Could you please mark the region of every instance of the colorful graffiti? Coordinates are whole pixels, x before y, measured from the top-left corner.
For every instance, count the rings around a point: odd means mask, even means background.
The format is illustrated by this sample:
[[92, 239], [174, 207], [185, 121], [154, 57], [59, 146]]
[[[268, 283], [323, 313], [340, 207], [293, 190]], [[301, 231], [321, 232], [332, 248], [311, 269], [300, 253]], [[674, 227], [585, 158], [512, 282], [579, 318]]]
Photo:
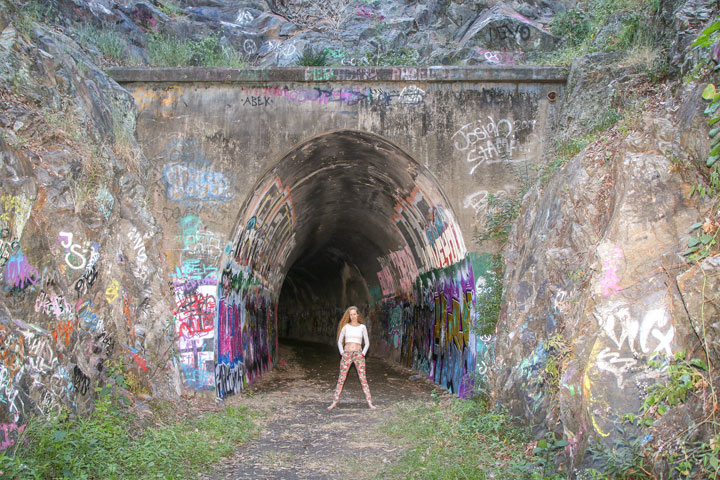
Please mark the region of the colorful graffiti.
[[280, 268], [285, 262], [290, 254], [295, 244], [294, 234], [296, 224], [294, 207], [289, 188], [284, 186], [280, 178], [271, 179], [247, 210], [244, 222], [245, 226], [235, 244], [234, 259], [241, 267], [247, 267], [254, 272], [260, 275], [273, 286], [278, 287], [282, 279]]
[[380, 323], [380, 329], [385, 332], [382, 336], [387, 348], [400, 350], [400, 360], [404, 365], [425, 373], [436, 383], [463, 398], [472, 394], [476, 369], [476, 337], [472, 330], [475, 298], [475, 284], [472, 265], [469, 257], [451, 266], [424, 273], [417, 278], [413, 302], [409, 297], [396, 296], [383, 302], [380, 313], [376, 317]]
[[236, 266], [227, 266], [221, 275], [219, 308], [216, 349], [218, 353], [215, 368], [216, 395], [221, 398], [241, 391], [258, 377], [269, 370], [277, 360], [277, 302], [273, 300], [269, 290], [258, 281], [250, 269]]
[[408, 242], [412, 244], [416, 258], [415, 262], [419, 269], [423, 271], [445, 267], [456, 263], [463, 259], [467, 253], [462, 234], [452, 212], [440, 206], [435, 206], [420, 187], [416, 186], [407, 196], [399, 198], [394, 208], [395, 212], [391, 218], [392, 224]]

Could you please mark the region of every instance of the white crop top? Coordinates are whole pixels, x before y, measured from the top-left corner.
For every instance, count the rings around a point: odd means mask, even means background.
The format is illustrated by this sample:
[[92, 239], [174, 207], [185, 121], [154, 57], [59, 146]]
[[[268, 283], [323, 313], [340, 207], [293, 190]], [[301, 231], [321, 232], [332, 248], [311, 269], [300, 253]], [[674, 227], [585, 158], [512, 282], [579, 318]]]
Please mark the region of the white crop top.
[[338, 347], [341, 354], [344, 353], [343, 341], [351, 343], [363, 344], [364, 340], [364, 347], [361, 354], [365, 355], [369, 347], [369, 340], [367, 330], [364, 324], [361, 324], [357, 326], [353, 326], [349, 324], [346, 324], [341, 331], [338, 341]]

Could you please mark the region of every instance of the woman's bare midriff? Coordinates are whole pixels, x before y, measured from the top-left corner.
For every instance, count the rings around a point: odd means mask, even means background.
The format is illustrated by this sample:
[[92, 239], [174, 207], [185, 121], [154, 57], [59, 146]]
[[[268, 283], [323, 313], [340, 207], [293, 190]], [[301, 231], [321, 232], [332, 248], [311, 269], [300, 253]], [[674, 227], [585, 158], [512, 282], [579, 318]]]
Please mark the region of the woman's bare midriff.
[[351, 342], [345, 343], [344, 350], [344, 351], [349, 352], [357, 352], [362, 350], [362, 345], [357, 343]]

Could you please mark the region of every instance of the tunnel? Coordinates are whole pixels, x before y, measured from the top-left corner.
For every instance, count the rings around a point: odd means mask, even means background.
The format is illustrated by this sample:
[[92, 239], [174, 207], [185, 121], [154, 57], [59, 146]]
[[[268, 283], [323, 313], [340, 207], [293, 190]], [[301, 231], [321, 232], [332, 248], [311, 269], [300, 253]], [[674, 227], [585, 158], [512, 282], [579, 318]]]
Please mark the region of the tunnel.
[[[447, 349], [447, 375], [465, 375], [474, 368], [474, 349], [470, 340], [470, 313], [474, 292], [471, 267], [466, 260], [467, 251], [452, 209], [433, 175], [400, 147], [381, 137], [364, 132], [345, 130], [324, 133], [295, 146], [261, 177], [241, 207], [232, 236], [232, 251], [225, 256], [218, 294], [216, 383], [219, 398], [238, 391], [277, 363], [278, 338], [291, 338], [334, 344], [338, 321], [348, 306], [357, 305], [365, 318], [375, 353], [417, 367], [442, 381], [442, 374], [428, 364], [443, 349]], [[425, 366], [418, 360], [420, 356], [429, 357]], [[456, 379], [454, 389], [462, 382]]]

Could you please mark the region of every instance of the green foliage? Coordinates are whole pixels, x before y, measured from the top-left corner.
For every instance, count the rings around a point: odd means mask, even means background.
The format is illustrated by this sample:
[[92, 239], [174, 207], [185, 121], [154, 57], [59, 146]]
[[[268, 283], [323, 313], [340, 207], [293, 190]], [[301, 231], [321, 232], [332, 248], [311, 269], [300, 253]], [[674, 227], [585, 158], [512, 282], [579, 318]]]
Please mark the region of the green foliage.
[[223, 43], [218, 35], [212, 35], [194, 40], [182, 40], [172, 35], [164, 35], [153, 31], [148, 38], [148, 53], [151, 66], [193, 66], [216, 67], [222, 66], [231, 67], [240, 67], [244, 65], [243, 57], [237, 50]]
[[503, 292], [503, 281], [504, 265], [501, 254], [495, 254], [492, 259], [490, 268], [488, 270], [488, 275], [484, 277], [486, 282], [481, 291], [478, 292], [476, 300], [476, 308], [477, 316], [475, 324], [476, 333], [480, 335], [489, 335], [494, 333], [496, 324], [499, 316]]
[[533, 473], [533, 480], [564, 480], [568, 476], [558, 473], [553, 473], [556, 469], [553, 459], [565, 447], [570, 443], [566, 440], [557, 438], [555, 432], [547, 432], [544, 438], [538, 441], [537, 445], [532, 452], [538, 457], [538, 464], [543, 471]]
[[[711, 148], [704, 165], [710, 169], [707, 184], [699, 184], [692, 187], [690, 195], [697, 194], [702, 197], [709, 197], [713, 202], [713, 212], [717, 212], [720, 201], [720, 142], [720, 93], [715, 84], [709, 83], [702, 93], [702, 98], [709, 102], [704, 112], [709, 117], [708, 124], [710, 128]], [[688, 249], [683, 253], [690, 261], [698, 261], [708, 256], [717, 249], [717, 237], [720, 230], [720, 219], [716, 216], [690, 226], [690, 232], [695, 234], [688, 239]], [[720, 21], [716, 21], [702, 32], [692, 45], [697, 48], [707, 50], [711, 48], [717, 50], [720, 39]], [[712, 69], [715, 70], [720, 69], [720, 63]]]
[[637, 436], [631, 436], [620, 428], [616, 435], [617, 440], [609, 447], [605, 445], [598, 439], [596, 443], [589, 446], [588, 450], [599, 470], [592, 472], [590, 478], [600, 480], [649, 480], [655, 478], [648, 471], [649, 466], [645, 454], [646, 450], [643, 443], [643, 439]]
[[398, 411], [397, 419], [382, 426], [381, 433], [390, 437], [397, 444], [405, 447], [398, 461], [391, 464], [378, 474], [376, 478], [389, 479], [488, 479], [492, 478], [527, 479], [532, 471], [537, 470], [534, 459], [525, 454], [523, 442], [528, 440], [527, 433], [514, 425], [513, 418], [501, 410], [491, 409], [484, 399], [462, 400], [454, 399], [449, 403], [439, 403], [428, 405], [412, 402], [402, 403], [395, 407]]
[[[641, 46], [653, 46], [659, 34], [659, 21], [657, 17], [661, 0], [598, 0], [579, 4], [577, 8], [556, 14], [550, 24], [551, 31], [561, 40], [560, 47], [550, 52], [529, 53], [529, 61], [546, 64], [568, 65], [577, 57], [593, 52], [610, 51], [625, 51], [630, 58], [632, 51]], [[611, 22], [619, 22], [621, 27], [614, 33], [608, 31], [611, 27]], [[598, 35], [601, 31], [604, 42], [598, 41]]]
[[553, 34], [559, 37], [564, 38], [567, 44], [572, 47], [577, 47], [587, 40], [594, 32], [594, 25], [590, 17], [587, 12], [583, 10], [573, 9], [557, 13], [550, 23], [550, 28]]
[[[238, 445], [251, 437], [255, 429], [246, 408], [228, 408], [223, 411], [145, 429], [138, 434], [131, 422], [131, 417], [120, 405], [122, 397], [102, 393], [96, 403], [96, 409], [90, 416], [72, 419], [64, 412], [48, 420], [37, 418], [29, 423], [11, 451], [0, 452], [0, 470], [6, 479], [35, 479], [58, 478], [88, 479], [153, 478], [193, 478], [194, 474], [234, 452]], [[203, 455], [188, 455], [197, 450], [198, 445], [213, 445], [203, 450]], [[167, 421], [166, 417], [156, 419], [160, 423]]]
[[367, 52], [363, 55], [363, 59], [362, 63], [371, 66], [405, 66], [418, 65], [420, 57], [418, 51], [406, 46], [396, 49], [388, 49], [383, 47], [379, 48], [373, 52]]
[[297, 64], [300, 66], [324, 66], [328, 64], [328, 55], [329, 51], [327, 48], [319, 51], [315, 52], [312, 46], [307, 46], [303, 51], [302, 55], [298, 59]]
[[16, 22], [16, 27], [18, 31], [25, 35], [30, 35], [35, 23], [50, 22], [54, 22], [57, 20], [59, 13], [54, 3], [40, 0], [32, 0], [26, 2], [18, 7], [18, 14]]
[[128, 58], [128, 45], [125, 39], [118, 33], [112, 30], [103, 29], [101, 32], [91, 25], [84, 25], [77, 33], [79, 43], [87, 47], [89, 46], [97, 49], [105, 59], [115, 62], [127, 62]]
[[494, 194], [488, 194], [487, 199], [486, 219], [483, 230], [474, 235], [477, 242], [483, 242], [489, 240], [496, 240], [503, 243], [507, 241], [513, 223], [519, 213], [522, 199], [520, 195], [511, 196], [509, 195], [502, 196]]

